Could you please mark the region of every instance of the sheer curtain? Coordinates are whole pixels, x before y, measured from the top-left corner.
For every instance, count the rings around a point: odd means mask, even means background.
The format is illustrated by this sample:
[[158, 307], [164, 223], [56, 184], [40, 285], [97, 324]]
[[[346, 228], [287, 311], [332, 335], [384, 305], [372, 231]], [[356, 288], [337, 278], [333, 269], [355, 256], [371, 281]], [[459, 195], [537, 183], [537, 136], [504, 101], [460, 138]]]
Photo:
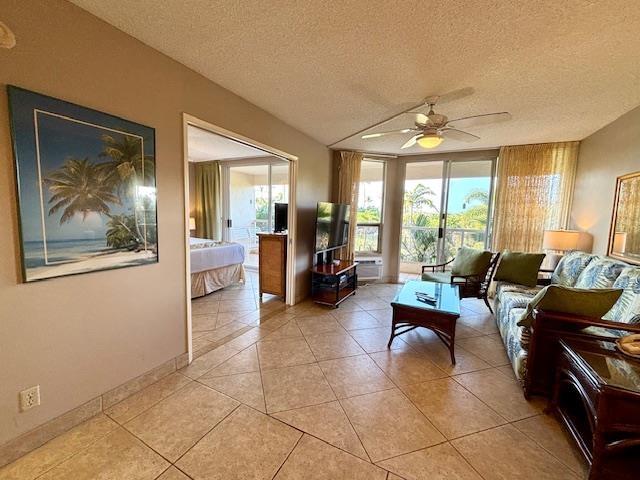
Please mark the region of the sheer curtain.
[[220, 240], [222, 232], [221, 227], [221, 183], [220, 179], [221, 175], [220, 164], [217, 160], [212, 162], [199, 162], [195, 163], [195, 206], [196, 236], [200, 238], [204, 238], [216, 240]]
[[579, 142], [553, 143], [502, 147], [499, 154], [493, 236], [493, 249], [499, 251], [506, 249], [515, 251], [536, 252], [541, 250], [544, 230], [566, 228], [568, 222], [576, 172]]
[[362, 160], [364, 154], [348, 151], [334, 151], [334, 196], [335, 202], [340, 203], [350, 204], [349, 239], [348, 245], [343, 251], [343, 259], [348, 260], [353, 260], [355, 255], [354, 247], [357, 218], [358, 193]]

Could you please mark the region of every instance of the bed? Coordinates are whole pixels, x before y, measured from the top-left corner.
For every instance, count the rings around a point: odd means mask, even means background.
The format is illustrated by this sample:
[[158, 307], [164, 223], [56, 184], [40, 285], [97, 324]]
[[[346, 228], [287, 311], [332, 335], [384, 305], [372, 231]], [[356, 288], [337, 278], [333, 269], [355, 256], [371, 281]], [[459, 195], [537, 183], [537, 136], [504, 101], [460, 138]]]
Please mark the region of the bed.
[[236, 283], [243, 283], [245, 279], [245, 273], [243, 265], [245, 258], [245, 250], [243, 245], [237, 243], [216, 241], [191, 237], [190, 242], [191, 274], [191, 298], [200, 297]]

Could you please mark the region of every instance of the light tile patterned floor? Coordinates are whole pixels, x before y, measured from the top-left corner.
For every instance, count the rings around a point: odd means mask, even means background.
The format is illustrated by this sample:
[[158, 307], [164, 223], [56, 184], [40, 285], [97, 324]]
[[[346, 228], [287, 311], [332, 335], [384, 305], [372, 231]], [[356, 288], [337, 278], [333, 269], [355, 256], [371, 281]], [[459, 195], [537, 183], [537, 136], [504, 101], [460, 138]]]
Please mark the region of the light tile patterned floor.
[[492, 317], [480, 301], [464, 300], [457, 331], [456, 366], [451, 366], [448, 351], [428, 330], [418, 329], [394, 341], [393, 350], [386, 349], [391, 319], [390, 302], [400, 285], [381, 284], [364, 287], [336, 311], [307, 302], [289, 308], [273, 297], [258, 299], [256, 274], [248, 273], [247, 283], [193, 301], [194, 344], [198, 356], [191, 365], [161, 380], [0, 470], [0, 479], [83, 479], [98, 478], [179, 480], [192, 479], [377, 479], [382, 480], [455, 479], [576, 479], [585, 477], [585, 464], [556, 421], [543, 414], [541, 401], [526, 402], [512, 372]]

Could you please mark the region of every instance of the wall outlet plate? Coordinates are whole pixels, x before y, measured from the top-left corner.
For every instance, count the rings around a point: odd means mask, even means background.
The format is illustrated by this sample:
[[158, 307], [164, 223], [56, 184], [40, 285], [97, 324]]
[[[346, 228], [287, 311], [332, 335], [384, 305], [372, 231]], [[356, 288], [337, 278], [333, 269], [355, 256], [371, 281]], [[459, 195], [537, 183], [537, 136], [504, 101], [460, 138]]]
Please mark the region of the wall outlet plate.
[[36, 385], [20, 392], [20, 408], [23, 412], [32, 408], [36, 406], [40, 405], [40, 389], [39, 385]]

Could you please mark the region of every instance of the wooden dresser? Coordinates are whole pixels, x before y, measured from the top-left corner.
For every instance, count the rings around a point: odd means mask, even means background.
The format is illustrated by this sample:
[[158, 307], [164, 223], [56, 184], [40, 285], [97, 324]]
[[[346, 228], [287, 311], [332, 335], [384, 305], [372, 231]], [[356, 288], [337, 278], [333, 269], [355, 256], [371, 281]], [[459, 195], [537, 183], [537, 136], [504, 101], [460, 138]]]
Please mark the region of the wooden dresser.
[[278, 234], [258, 233], [259, 243], [259, 292], [260, 298], [264, 293], [285, 297], [286, 291], [287, 236], [286, 234]]

